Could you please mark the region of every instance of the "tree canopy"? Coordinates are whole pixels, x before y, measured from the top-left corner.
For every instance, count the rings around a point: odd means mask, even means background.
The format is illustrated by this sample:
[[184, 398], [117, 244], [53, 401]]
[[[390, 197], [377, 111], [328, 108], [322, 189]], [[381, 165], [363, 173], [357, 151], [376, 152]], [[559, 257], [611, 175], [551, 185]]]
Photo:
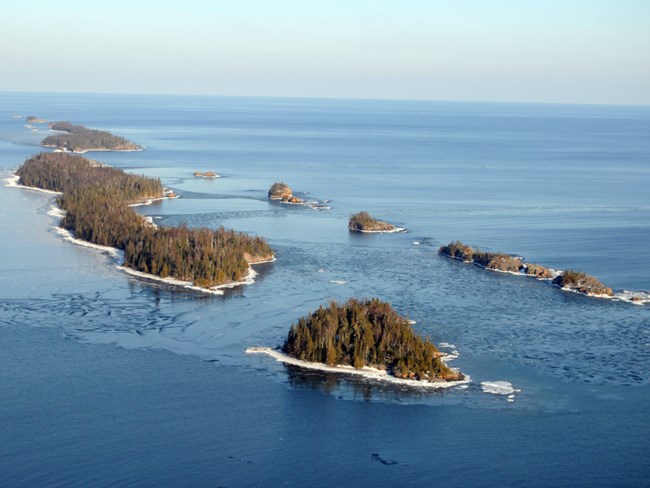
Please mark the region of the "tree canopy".
[[351, 231], [363, 232], [361, 231], [389, 231], [394, 229], [393, 225], [386, 222], [375, 219], [366, 211], [361, 211], [351, 216], [349, 220], [348, 229]]
[[60, 225], [73, 233], [76, 237], [94, 243], [124, 250], [125, 265], [142, 272], [189, 281], [199, 286], [208, 287], [241, 280], [247, 273], [250, 262], [269, 259], [274, 253], [263, 239], [221, 228], [214, 230], [205, 228], [191, 229], [182, 226], [178, 228], [154, 227], [128, 205], [132, 203], [163, 196], [163, 188], [159, 179], [133, 175], [79, 156], [62, 153], [41, 153], [30, 158], [18, 169], [17, 173], [23, 185], [63, 192], [57, 203], [67, 212]]
[[301, 360], [324, 363], [330, 365], [351, 365], [357, 368], [368, 366], [384, 369], [396, 377], [432, 381], [447, 381], [463, 379], [463, 375], [447, 367], [441, 359], [441, 355], [433, 344], [415, 333], [407, 319], [402, 317], [387, 303], [374, 298], [367, 300], [351, 299], [341, 305], [334, 301], [305, 317], [300, 318], [291, 328], [282, 349], [287, 354]]
[[113, 134], [107, 131], [89, 129], [81, 125], [75, 125], [65, 121], [50, 123], [50, 127], [54, 130], [65, 132], [65, 134], [60, 134], [50, 135], [41, 141], [41, 146], [63, 149], [75, 152], [79, 152], [93, 150], [112, 150], [116, 151], [133, 150], [141, 149], [141, 147], [125, 138]]

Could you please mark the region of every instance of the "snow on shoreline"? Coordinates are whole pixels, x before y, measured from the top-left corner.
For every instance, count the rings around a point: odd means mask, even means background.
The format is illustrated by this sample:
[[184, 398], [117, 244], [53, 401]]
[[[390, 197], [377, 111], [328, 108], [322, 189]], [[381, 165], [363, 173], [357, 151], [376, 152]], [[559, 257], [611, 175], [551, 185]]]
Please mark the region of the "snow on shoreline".
[[384, 230], [375, 230], [355, 229], [351, 229], [352, 232], [355, 232], [367, 234], [381, 234], [402, 233], [406, 233], [407, 229], [404, 227], [393, 227], [392, 229]]
[[415, 380], [397, 378], [388, 374], [386, 371], [366, 366], [358, 370], [352, 366], [342, 365], [331, 366], [321, 363], [310, 362], [297, 359], [287, 355], [277, 350], [267, 347], [248, 347], [245, 352], [248, 354], [263, 354], [274, 358], [276, 361], [318, 371], [358, 375], [370, 379], [405, 386], [439, 389], [442, 388], [449, 388], [467, 384], [471, 382], [471, 378], [466, 375], [464, 380], [444, 382], [430, 382]]
[[[56, 226], [55, 231], [65, 240], [79, 246], [86, 247], [98, 250], [108, 254], [113, 258], [118, 260], [121, 264], [124, 260], [124, 255], [123, 251], [112, 247], [95, 244], [75, 237], [73, 233], [66, 229], [58, 226]], [[51, 210], [48, 214], [54, 216], [58, 216], [55, 211]]]
[[[72, 151], [66, 148], [62, 148], [56, 145], [45, 145], [41, 144], [41, 148], [42, 147], [50, 149], [54, 149], [53, 153], [54, 152], [74, 154], [85, 154], [89, 152], [139, 152], [144, 151], [144, 147], [136, 149], [114, 149], [98, 148], [94, 148], [79, 150], [74, 150]], [[64, 131], [56, 130], [52, 129], [53, 132], [59, 132], [65, 134], [69, 134], [69, 131]]]
[[175, 199], [179, 198], [179, 195], [170, 196], [166, 195], [163, 196], [154, 198], [151, 198], [144, 200], [146, 201], [130, 204], [127, 206], [131, 207], [148, 206], [153, 204], [154, 202], [159, 201], [170, 199]]
[[56, 195], [58, 196], [63, 194], [60, 192], [44, 189], [22, 185], [18, 183], [20, 177], [14, 174], [10, 177], [3, 180], [6, 182], [5, 186], [14, 188], [25, 189], [29, 190], [36, 191], [52, 195]]

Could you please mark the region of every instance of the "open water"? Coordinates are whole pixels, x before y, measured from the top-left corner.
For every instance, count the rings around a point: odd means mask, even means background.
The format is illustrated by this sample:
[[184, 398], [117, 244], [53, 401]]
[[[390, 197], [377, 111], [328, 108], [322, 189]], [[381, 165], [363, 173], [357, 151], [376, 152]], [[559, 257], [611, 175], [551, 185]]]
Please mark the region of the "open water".
[[[436, 255], [437, 247], [457, 238], [485, 250], [508, 252], [550, 267], [584, 270], [618, 291], [650, 291], [650, 107], [629, 107], [294, 99], [2, 93], [0, 97], [0, 173], [7, 178], [48, 133], [42, 123], [26, 129], [24, 117], [31, 114], [110, 130], [147, 147], [140, 153], [92, 153], [88, 156], [132, 172], [159, 177], [182, 198], [137, 208], [159, 225], [224, 226], [266, 237], [277, 253], [277, 262], [259, 266], [255, 283], [215, 297], [139, 280], [116, 269], [114, 262], [98, 251], [65, 243], [54, 230], [51, 195], [0, 186], [0, 482], [4, 486], [406, 486], [442, 484], [451, 486], [643, 486], [650, 476], [650, 306], [580, 296], [528, 278], [490, 272]], [[279, 346], [293, 321], [331, 299], [354, 297], [378, 296], [415, 321], [414, 329], [459, 355], [452, 364], [473, 378], [469, 387], [427, 392], [282, 366], [268, 357], [245, 355], [247, 346]], [[409, 229], [405, 234], [349, 235], [348, 215], [361, 210]], [[282, 179], [300, 196], [326, 202], [330, 209], [320, 210], [267, 202], [266, 190]], [[482, 381], [512, 383], [514, 396], [483, 392]], [[209, 181], [191, 176], [194, 171], [215, 171], [224, 177]]]

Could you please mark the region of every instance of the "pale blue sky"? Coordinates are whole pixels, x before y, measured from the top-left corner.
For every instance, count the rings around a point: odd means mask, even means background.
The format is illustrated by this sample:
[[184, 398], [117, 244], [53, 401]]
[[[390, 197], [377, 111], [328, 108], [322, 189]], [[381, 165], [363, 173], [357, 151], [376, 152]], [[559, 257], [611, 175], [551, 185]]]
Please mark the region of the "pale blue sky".
[[61, 91], [368, 98], [650, 104], [650, 0], [247, 0], [123, 1], [98, 2], [61, 0], [0, 0], [0, 43], [3, 53], [0, 65], [0, 91]]

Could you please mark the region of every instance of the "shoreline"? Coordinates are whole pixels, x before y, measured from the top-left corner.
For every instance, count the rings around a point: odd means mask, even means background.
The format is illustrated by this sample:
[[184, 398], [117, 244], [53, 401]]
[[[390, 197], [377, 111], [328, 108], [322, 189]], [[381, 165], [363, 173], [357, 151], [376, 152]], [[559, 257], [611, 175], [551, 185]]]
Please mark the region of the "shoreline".
[[402, 379], [389, 375], [386, 371], [366, 366], [358, 370], [352, 366], [344, 365], [329, 366], [322, 363], [317, 363], [300, 360], [287, 355], [275, 349], [267, 347], [249, 347], [244, 351], [248, 354], [261, 354], [269, 356], [279, 362], [313, 370], [343, 374], [350, 374], [364, 377], [368, 379], [404, 386], [420, 388], [430, 388], [434, 389], [449, 388], [469, 384], [472, 378], [465, 374], [465, 379], [457, 381], [452, 381], [428, 382], [416, 380]]
[[180, 198], [180, 195], [177, 195], [171, 196], [164, 195], [160, 197], [151, 198], [144, 200], [146, 201], [129, 204], [128, 203], [128, 207], [132, 207], [147, 206], [151, 205], [155, 202], [169, 199], [170, 200], [176, 199]]
[[[124, 251], [117, 248], [97, 244], [75, 237], [73, 233], [67, 229], [60, 227], [58, 223], [54, 227], [55, 232], [64, 240], [76, 245], [97, 250], [117, 261], [116, 268], [125, 273], [147, 280], [161, 282], [166, 284], [204, 293], [218, 295], [224, 295], [224, 288], [234, 288], [238, 286], [253, 284], [255, 278], [258, 274], [252, 267], [256, 265], [274, 262], [276, 258], [267, 259], [248, 263], [249, 268], [243, 280], [213, 286], [208, 288], [196, 286], [191, 282], [169, 277], [164, 277], [138, 271], [123, 265], [124, 261]], [[59, 195], [63, 193], [16, 184], [20, 177], [16, 174], [4, 179], [7, 187], [37, 191], [52, 195]], [[52, 202], [51, 209], [47, 212], [49, 216], [60, 219], [65, 216], [65, 211]], [[179, 198], [178, 196], [170, 197], [165, 196], [154, 200]], [[136, 205], [146, 205], [151, 204], [146, 202]]]
[[[75, 154], [84, 154], [88, 152], [137, 152], [144, 151], [145, 148], [131, 149], [116, 149], [96, 148], [92, 148], [80, 150], [71, 150], [57, 146], [53, 145], [42, 145], [41, 143], [40, 147], [52, 149], [56, 152]], [[57, 132], [68, 133], [67, 131], [55, 131]]]
[[19, 184], [20, 177], [14, 174], [8, 178], [4, 178], [5, 183], [6, 182], [5, 186], [13, 188], [24, 189], [35, 191], [58, 196], [62, 195], [62, 192], [59, 192], [51, 190], [43, 189], [36, 187], [32, 187]]
[[350, 229], [350, 231], [354, 233], [379, 234], [403, 233], [404, 233], [408, 232], [406, 227], [393, 227], [392, 229], [388, 230], [380, 230]]

